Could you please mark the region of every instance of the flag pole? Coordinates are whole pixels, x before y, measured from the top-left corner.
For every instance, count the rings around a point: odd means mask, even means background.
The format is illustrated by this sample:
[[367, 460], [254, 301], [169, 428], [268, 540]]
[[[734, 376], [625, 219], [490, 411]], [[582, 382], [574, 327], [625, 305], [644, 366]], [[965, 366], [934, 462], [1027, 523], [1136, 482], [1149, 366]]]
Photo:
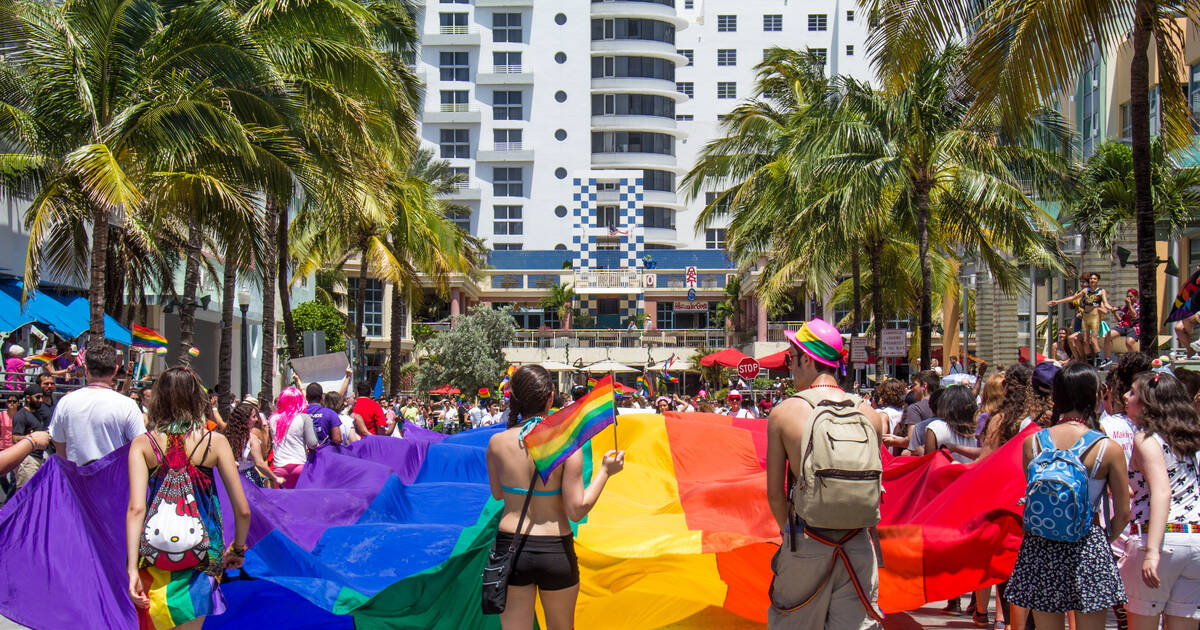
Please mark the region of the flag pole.
[[[617, 427], [618, 424], [617, 419], [618, 414], [615, 401], [615, 394], [613, 400], [614, 409], [613, 410], [614, 445], [614, 451], [619, 450], [618, 444]], [[610, 369], [609, 378], [615, 393], [615, 380], [614, 371]]]

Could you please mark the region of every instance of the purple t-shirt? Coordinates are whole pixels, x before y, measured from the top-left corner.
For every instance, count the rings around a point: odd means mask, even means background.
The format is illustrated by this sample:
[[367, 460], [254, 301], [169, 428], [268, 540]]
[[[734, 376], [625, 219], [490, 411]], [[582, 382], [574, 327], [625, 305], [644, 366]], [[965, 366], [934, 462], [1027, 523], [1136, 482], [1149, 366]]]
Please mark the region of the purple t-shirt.
[[305, 408], [305, 413], [309, 415], [313, 418], [313, 426], [319, 447], [330, 444], [330, 441], [333, 427], [340, 427], [341, 421], [336, 412], [321, 405], [314, 403]]

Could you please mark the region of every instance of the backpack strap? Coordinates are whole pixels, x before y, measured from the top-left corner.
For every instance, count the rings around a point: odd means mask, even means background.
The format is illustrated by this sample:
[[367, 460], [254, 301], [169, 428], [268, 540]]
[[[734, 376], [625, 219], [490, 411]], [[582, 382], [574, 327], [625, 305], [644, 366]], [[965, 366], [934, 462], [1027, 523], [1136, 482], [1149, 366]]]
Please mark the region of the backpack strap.
[[1043, 429], [1036, 432], [1034, 457], [1036, 456], [1045, 450], [1052, 450], [1056, 448], [1050, 437], [1047, 429]]
[[211, 438], [213, 431], [209, 429], [197, 442], [188, 456], [188, 461], [191, 462], [196, 452], [202, 443], [206, 444], [204, 453], [201, 459], [201, 464], [207, 458], [211, 444]]
[[[1099, 431], [1091, 430], [1083, 436], [1072, 450], [1076, 452], [1081, 462], [1089, 450], [1097, 444], [1109, 438]], [[1102, 462], [1103, 450], [1097, 454], [1090, 476], [1091, 479], [1095, 479]]]

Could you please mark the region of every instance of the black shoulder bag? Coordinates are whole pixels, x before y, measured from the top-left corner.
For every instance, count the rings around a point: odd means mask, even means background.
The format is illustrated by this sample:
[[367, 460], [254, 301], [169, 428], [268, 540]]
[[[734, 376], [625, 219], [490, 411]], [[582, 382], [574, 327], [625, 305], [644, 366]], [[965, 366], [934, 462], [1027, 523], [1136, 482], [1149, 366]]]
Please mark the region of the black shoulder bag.
[[513, 563], [515, 559], [517, 542], [529, 507], [539, 472], [535, 468], [512, 541], [506, 550], [498, 550], [494, 548], [489, 552], [488, 559], [483, 571], [481, 596], [482, 610], [483, 614], [500, 614], [506, 610], [507, 587]]

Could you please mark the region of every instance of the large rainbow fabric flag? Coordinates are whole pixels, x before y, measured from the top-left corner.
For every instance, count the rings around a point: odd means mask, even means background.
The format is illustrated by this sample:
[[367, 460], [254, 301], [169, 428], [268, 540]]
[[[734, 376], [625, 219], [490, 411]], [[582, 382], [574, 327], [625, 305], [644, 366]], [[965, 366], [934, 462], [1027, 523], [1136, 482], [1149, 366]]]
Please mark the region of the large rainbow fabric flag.
[[[480, 614], [480, 575], [498, 523], [501, 503], [490, 496], [485, 459], [486, 442], [503, 426], [484, 427], [447, 437], [406, 424], [405, 438], [370, 436], [349, 446], [323, 449], [305, 469], [295, 490], [263, 490], [243, 482], [253, 512], [245, 570], [221, 584], [227, 612], [205, 619], [205, 628], [269, 627], [273, 630], [418, 628], [499, 630], [499, 618]], [[623, 414], [619, 428], [626, 459], [625, 471], [611, 478], [595, 508], [574, 530], [582, 582], [576, 616], [577, 628], [721, 628], [766, 620], [769, 562], [780, 540], [765, 495], [766, 421], [702, 414]], [[136, 627], [136, 613], [125, 591], [123, 530], [127, 489], [125, 448], [82, 468], [55, 456], [0, 511], [0, 614], [36, 629]], [[1019, 439], [979, 462], [961, 466], [939, 452], [920, 458], [887, 458], [881, 536], [885, 568], [881, 572], [880, 607], [891, 614], [1003, 580], [1012, 567], [1021, 538], [1019, 501], [1024, 491]], [[583, 446], [585, 482], [601, 463], [602, 449]], [[234, 522], [222, 489], [226, 537], [232, 539]], [[606, 443], [615, 427], [608, 426], [594, 438]]]
[[542, 479], [543, 483], [547, 482], [553, 470], [603, 429], [616, 421], [615, 406], [615, 394], [611, 375], [604, 378], [584, 397], [537, 423], [524, 438], [524, 444]]
[[134, 324], [132, 327], [132, 347], [154, 349], [167, 347], [167, 342], [165, 338], [152, 329]]
[[1183, 320], [1200, 311], [1200, 269], [1196, 270], [1182, 285], [1173, 303], [1172, 308], [1165, 321], [1169, 322]]
[[38, 366], [46, 366], [50, 364], [61, 355], [54, 355], [47, 353], [39, 353], [41, 354], [34, 355], [26, 359], [27, 362]]

